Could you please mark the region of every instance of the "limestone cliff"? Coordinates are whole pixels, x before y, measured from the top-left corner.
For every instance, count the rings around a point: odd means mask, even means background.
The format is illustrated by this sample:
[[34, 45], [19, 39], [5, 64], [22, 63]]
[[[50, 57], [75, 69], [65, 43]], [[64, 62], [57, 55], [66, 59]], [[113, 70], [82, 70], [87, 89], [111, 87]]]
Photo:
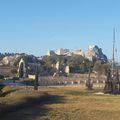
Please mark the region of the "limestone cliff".
[[103, 62], [107, 62], [108, 61], [107, 56], [103, 53], [101, 48], [100, 48], [96, 45], [90, 45], [88, 49], [88, 53], [87, 58], [92, 61], [101, 60]]

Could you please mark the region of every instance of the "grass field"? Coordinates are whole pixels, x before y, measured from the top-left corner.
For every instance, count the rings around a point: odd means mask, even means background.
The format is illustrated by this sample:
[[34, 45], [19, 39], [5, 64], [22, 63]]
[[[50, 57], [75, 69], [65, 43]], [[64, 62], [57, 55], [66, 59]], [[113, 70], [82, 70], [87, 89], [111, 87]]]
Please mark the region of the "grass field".
[[90, 91], [86, 90], [85, 88], [75, 87], [54, 88], [41, 88], [40, 87], [38, 91], [35, 91], [31, 88], [12, 88], [8, 87], [3, 89], [4, 93], [2, 97], [0, 97], [0, 120], [120, 120], [120, 97], [118, 94], [117, 96], [111, 95], [99, 95], [93, 94], [100, 91], [102, 91], [102, 89], [95, 88], [94, 90]]

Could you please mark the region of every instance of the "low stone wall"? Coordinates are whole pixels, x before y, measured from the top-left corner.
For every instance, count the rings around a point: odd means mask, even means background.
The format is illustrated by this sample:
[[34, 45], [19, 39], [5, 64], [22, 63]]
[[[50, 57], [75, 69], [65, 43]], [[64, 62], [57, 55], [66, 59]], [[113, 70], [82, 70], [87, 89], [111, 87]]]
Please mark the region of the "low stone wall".
[[[70, 76], [66, 77], [62, 76], [58, 77], [48, 76], [47, 77], [45, 76], [39, 77], [39, 84], [40, 86], [44, 86], [59, 85], [81, 85], [79, 84], [84, 85], [85, 84], [87, 79], [88, 79], [88, 74], [71, 74]], [[105, 76], [101, 76], [98, 81], [98, 76], [95, 76], [93, 73], [91, 76], [91, 81], [95, 84], [101, 84], [99, 83], [104, 84], [105, 83], [106, 77]]]
[[12, 75], [11, 70], [11, 69], [15, 69], [16, 67], [3, 66], [0, 66], [0, 74], [6, 76], [11, 76]]

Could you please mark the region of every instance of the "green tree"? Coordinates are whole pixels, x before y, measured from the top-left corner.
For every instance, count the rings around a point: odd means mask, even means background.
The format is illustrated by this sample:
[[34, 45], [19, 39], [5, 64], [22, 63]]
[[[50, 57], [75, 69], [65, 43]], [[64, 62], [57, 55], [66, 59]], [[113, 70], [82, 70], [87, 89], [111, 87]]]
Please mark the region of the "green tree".
[[88, 66], [87, 65], [89, 61], [82, 56], [76, 55], [71, 56], [68, 60], [68, 64], [70, 67], [70, 72], [77, 73], [83, 73], [88, 71]]
[[14, 69], [11, 69], [11, 73], [16, 76], [17, 72], [18, 72], [16, 68], [12, 68]]
[[104, 72], [105, 75], [107, 75], [108, 71], [111, 67], [111, 64], [109, 63], [105, 63], [107, 64], [103, 64]]
[[4, 76], [0, 74], [0, 79], [4, 79]]
[[100, 62], [102, 61], [96, 61], [94, 65], [93, 70], [97, 72], [98, 81], [100, 78], [100, 77], [104, 72], [104, 68], [102, 63]]

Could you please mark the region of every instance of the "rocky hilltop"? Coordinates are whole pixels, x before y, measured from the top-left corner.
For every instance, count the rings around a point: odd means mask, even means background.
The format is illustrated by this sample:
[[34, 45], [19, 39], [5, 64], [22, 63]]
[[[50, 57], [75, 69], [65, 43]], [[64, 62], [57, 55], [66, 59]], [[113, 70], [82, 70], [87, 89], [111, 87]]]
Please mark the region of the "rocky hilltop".
[[[87, 58], [91, 61], [95, 62], [96, 60], [100, 60], [105, 63], [108, 61], [107, 56], [103, 53], [101, 48], [100, 48], [96, 45], [90, 45], [88, 49], [88, 53], [86, 56], [84, 53], [81, 49], [79, 50], [77, 50], [73, 52], [69, 52], [69, 55], [67, 54], [64, 55], [64, 57], [72, 57], [72, 55], [83, 56], [81, 57]], [[18, 65], [19, 61], [20, 61], [21, 57], [25, 57], [28, 63], [35, 63], [42, 60], [43, 59], [40, 59], [37, 57], [33, 55], [28, 55], [24, 53], [19, 54], [15, 53], [16, 54], [3, 54], [5, 55], [0, 54], [1, 58], [0, 56], [0, 66], [5, 65], [5, 66], [8, 65], [6, 66], [10, 65], [8, 66]], [[51, 54], [55, 52], [49, 52], [51, 53], [47, 54], [48, 56], [53, 57], [54, 57], [54, 55], [58, 56], [55, 54]], [[62, 48], [62, 52], [63, 52], [61, 55], [62, 57], [64, 52]], [[42, 58], [41, 56], [40, 58]]]
[[12, 54], [10, 55], [4, 55], [4, 56], [0, 61], [0, 65], [3, 66], [1, 65], [6, 66], [11, 66], [18, 65], [19, 62], [21, 58], [24, 58], [28, 61], [26, 62], [35, 63], [37, 61], [37, 57], [33, 56], [34, 55], [20, 54]]
[[100, 48], [96, 45], [90, 45], [88, 49], [88, 53], [87, 58], [92, 61], [101, 60], [103, 62], [107, 62], [108, 61], [107, 56], [103, 53], [101, 48]]
[[15, 55], [13, 56], [7, 56], [3, 58], [1, 62], [4, 64], [2, 65], [8, 65], [13, 66], [15, 61], [21, 56], [19, 55]]

